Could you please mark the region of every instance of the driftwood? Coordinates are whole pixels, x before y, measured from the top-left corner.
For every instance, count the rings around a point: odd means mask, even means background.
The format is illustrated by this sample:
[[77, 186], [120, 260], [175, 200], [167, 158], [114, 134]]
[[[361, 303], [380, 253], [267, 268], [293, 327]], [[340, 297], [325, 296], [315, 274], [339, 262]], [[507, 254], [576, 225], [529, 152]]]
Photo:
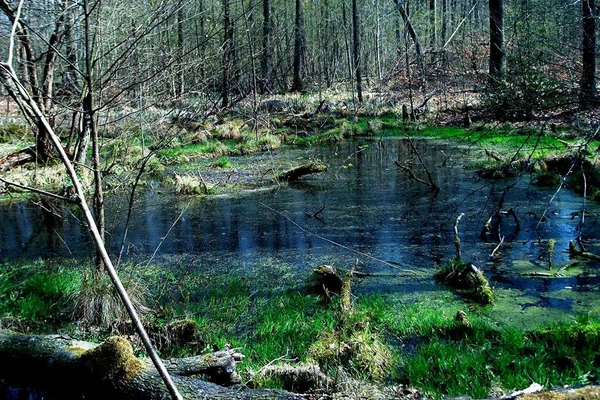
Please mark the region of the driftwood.
[[577, 248], [577, 247], [573, 241], [569, 241], [569, 253], [571, 256], [584, 258], [589, 260], [596, 261], [600, 261], [600, 256], [594, 254]]
[[279, 175], [278, 179], [282, 181], [294, 181], [305, 175], [323, 172], [327, 171], [327, 166], [324, 164], [312, 161], [291, 169]]
[[35, 161], [36, 149], [35, 145], [27, 148], [23, 149], [0, 158], [0, 172], [5, 172], [9, 170], [14, 167], [25, 164], [31, 162]]
[[[26, 387], [49, 391], [53, 396], [63, 399], [105, 399], [109, 398], [128, 399], [166, 399], [171, 397], [158, 372], [149, 360], [136, 358], [130, 344], [124, 337], [112, 337], [99, 345], [93, 343], [75, 340], [61, 335], [31, 336], [0, 330], [0, 382], [15, 387]], [[165, 365], [178, 389], [185, 399], [300, 399], [303, 397], [284, 391], [228, 388], [203, 380], [207, 376], [211, 379], [232, 384], [240, 381], [234, 367], [242, 356], [231, 350], [225, 350], [216, 353], [187, 358], [164, 360]]]

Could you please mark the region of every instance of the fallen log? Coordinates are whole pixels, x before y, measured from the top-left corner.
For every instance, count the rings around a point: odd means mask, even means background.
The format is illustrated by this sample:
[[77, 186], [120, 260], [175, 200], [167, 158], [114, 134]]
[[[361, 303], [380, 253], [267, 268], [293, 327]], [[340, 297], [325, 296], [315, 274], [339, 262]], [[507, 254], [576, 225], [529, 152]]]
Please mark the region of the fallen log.
[[572, 257], [579, 257], [587, 259], [593, 261], [600, 261], [600, 256], [594, 254], [577, 248], [574, 242], [575, 241], [570, 241], [569, 244], [569, 252]]
[[[68, 399], [105, 399], [109, 398], [146, 400], [167, 399], [170, 395], [158, 372], [149, 360], [136, 358], [130, 343], [124, 337], [111, 337], [100, 345], [59, 335], [31, 336], [0, 330], [0, 380], [5, 385], [34, 388], [49, 391], [55, 398]], [[205, 375], [232, 384], [240, 381], [234, 366], [241, 357], [231, 349], [219, 352], [190, 358], [165, 360], [165, 364], [176, 386], [186, 400], [203, 399], [300, 399], [304, 397], [286, 391], [227, 388], [204, 380]]]
[[35, 161], [35, 154], [36, 146], [32, 146], [15, 152], [0, 158], [0, 172], [5, 172], [9, 170], [14, 167]]
[[278, 178], [281, 181], [294, 181], [305, 175], [323, 172], [327, 171], [327, 166], [322, 163], [312, 161], [291, 169], [279, 175]]

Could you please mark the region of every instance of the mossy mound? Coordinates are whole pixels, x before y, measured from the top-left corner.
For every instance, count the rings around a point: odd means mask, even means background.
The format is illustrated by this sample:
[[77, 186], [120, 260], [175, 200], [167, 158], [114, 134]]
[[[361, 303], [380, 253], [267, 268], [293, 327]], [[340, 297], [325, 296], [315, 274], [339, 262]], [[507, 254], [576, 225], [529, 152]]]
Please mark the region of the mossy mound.
[[376, 381], [380, 381], [389, 374], [393, 361], [391, 351], [387, 345], [381, 340], [378, 333], [371, 328], [368, 322], [361, 322], [357, 321], [343, 329], [325, 333], [310, 348], [308, 352], [308, 358], [327, 370], [332, 370], [338, 367], [346, 368], [350, 372], [359, 376], [363, 376]]
[[494, 294], [487, 280], [481, 271], [471, 263], [464, 263], [458, 260], [454, 260], [447, 264], [441, 269], [435, 273], [434, 277], [440, 282], [448, 286], [458, 289], [467, 297], [482, 305], [494, 304]]
[[87, 351], [81, 355], [81, 361], [84, 367], [89, 368], [93, 373], [102, 378], [111, 379], [129, 379], [134, 378], [139, 375], [144, 368], [144, 363], [135, 357], [131, 344], [124, 337], [114, 336], [109, 338], [99, 346]]

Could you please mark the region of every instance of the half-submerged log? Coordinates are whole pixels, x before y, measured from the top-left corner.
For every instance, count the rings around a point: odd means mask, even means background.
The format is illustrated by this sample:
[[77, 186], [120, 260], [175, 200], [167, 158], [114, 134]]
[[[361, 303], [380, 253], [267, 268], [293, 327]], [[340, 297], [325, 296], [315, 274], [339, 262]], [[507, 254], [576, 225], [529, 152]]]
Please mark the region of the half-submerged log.
[[574, 241], [570, 241], [569, 244], [569, 254], [573, 257], [578, 257], [583, 258], [594, 261], [600, 261], [600, 256], [594, 254], [577, 247]]
[[309, 162], [291, 169], [279, 175], [278, 178], [281, 181], [294, 181], [300, 178], [305, 175], [323, 172], [327, 171], [327, 167], [325, 164], [313, 161]]
[[[0, 379], [4, 384], [16, 387], [32, 387], [49, 391], [55, 397], [65, 399], [105, 399], [109, 398], [146, 400], [171, 398], [160, 376], [150, 361], [137, 358], [134, 354], [130, 343], [124, 337], [113, 337], [98, 345], [93, 343], [75, 340], [61, 335], [33, 336], [4, 331], [0, 332]], [[165, 364], [180, 392], [186, 400], [203, 399], [299, 399], [303, 397], [284, 391], [228, 388], [203, 380], [205, 376], [232, 384], [240, 381], [234, 366], [241, 356], [230, 349], [214, 353], [190, 358], [165, 360]]]
[[435, 278], [440, 282], [454, 288], [458, 289], [468, 297], [480, 304], [493, 304], [494, 300], [494, 294], [487, 280], [481, 271], [476, 266], [471, 263], [463, 263], [457, 260], [456, 259], [435, 273]]

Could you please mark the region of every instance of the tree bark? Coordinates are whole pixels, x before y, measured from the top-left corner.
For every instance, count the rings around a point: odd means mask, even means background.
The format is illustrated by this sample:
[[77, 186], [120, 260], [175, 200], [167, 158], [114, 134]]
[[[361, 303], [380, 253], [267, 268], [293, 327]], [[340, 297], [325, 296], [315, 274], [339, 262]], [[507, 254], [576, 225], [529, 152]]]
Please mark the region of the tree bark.
[[596, 22], [595, 24], [596, 11], [595, 0], [582, 0], [582, 22], [583, 28], [582, 51], [582, 71], [580, 83], [580, 89], [579, 102], [580, 108], [585, 109], [589, 108], [597, 102], [596, 75]]
[[357, 0], [352, 0], [352, 11], [353, 33], [353, 52], [354, 66], [356, 81], [356, 85], [358, 101], [361, 102], [363, 101], [362, 87], [362, 78], [360, 60], [360, 40], [359, 23], [359, 19], [357, 5]]
[[295, 12], [295, 32], [294, 49], [293, 72], [293, 84], [291, 90], [294, 91], [303, 91], [303, 84], [301, 74], [302, 59], [304, 50], [304, 39], [302, 15], [302, 4], [301, 0], [296, 0]]
[[404, 22], [409, 34], [415, 45], [415, 49], [419, 63], [421, 63], [422, 57], [422, 50], [421, 45], [416, 32], [412, 23], [410, 19], [407, 11], [405, 8], [403, 0], [393, 0]]
[[[112, 337], [100, 345], [72, 339], [61, 335], [31, 336], [5, 331], [0, 331], [0, 379], [5, 384], [17, 387], [29, 387], [48, 391], [55, 397], [65, 399], [99, 399], [116, 398], [124, 400], [166, 399], [170, 396], [157, 371], [149, 361], [135, 357], [130, 343], [122, 337]], [[289, 392], [272, 390], [249, 390], [234, 388], [228, 388], [202, 380], [199, 376], [208, 376], [213, 379], [224, 381], [230, 384], [238, 382], [234, 367], [240, 355], [230, 351], [222, 351], [211, 354], [188, 358], [164, 360], [165, 365], [185, 400], [204, 399], [301, 399], [302, 397]]]
[[436, 0], [429, 0], [429, 10], [430, 16], [429, 14], [430, 26], [430, 47], [431, 51], [435, 51], [437, 43], [437, 29], [436, 6]]
[[223, 24], [224, 36], [222, 68], [222, 91], [221, 95], [223, 108], [229, 107], [229, 95], [230, 73], [233, 49], [233, 29], [230, 18], [230, 0], [223, 0]]
[[178, 91], [177, 95], [182, 96], [185, 91], [185, 85], [184, 62], [184, 30], [183, 32], [184, 24], [184, 13], [183, 9], [184, 3], [180, 1], [179, 7], [177, 13], [177, 47], [178, 51], [177, 53], [179, 69], [178, 74]]
[[489, 62], [490, 85], [497, 85], [503, 81], [506, 77], [506, 56], [504, 44], [504, 13], [503, 0], [489, 0], [490, 26], [490, 39]]
[[263, 0], [263, 20], [262, 55], [262, 66], [261, 64], [262, 74], [261, 85], [260, 89], [262, 94], [269, 92], [270, 88], [270, 75], [271, 41], [271, 32], [270, 9], [270, 0]]

